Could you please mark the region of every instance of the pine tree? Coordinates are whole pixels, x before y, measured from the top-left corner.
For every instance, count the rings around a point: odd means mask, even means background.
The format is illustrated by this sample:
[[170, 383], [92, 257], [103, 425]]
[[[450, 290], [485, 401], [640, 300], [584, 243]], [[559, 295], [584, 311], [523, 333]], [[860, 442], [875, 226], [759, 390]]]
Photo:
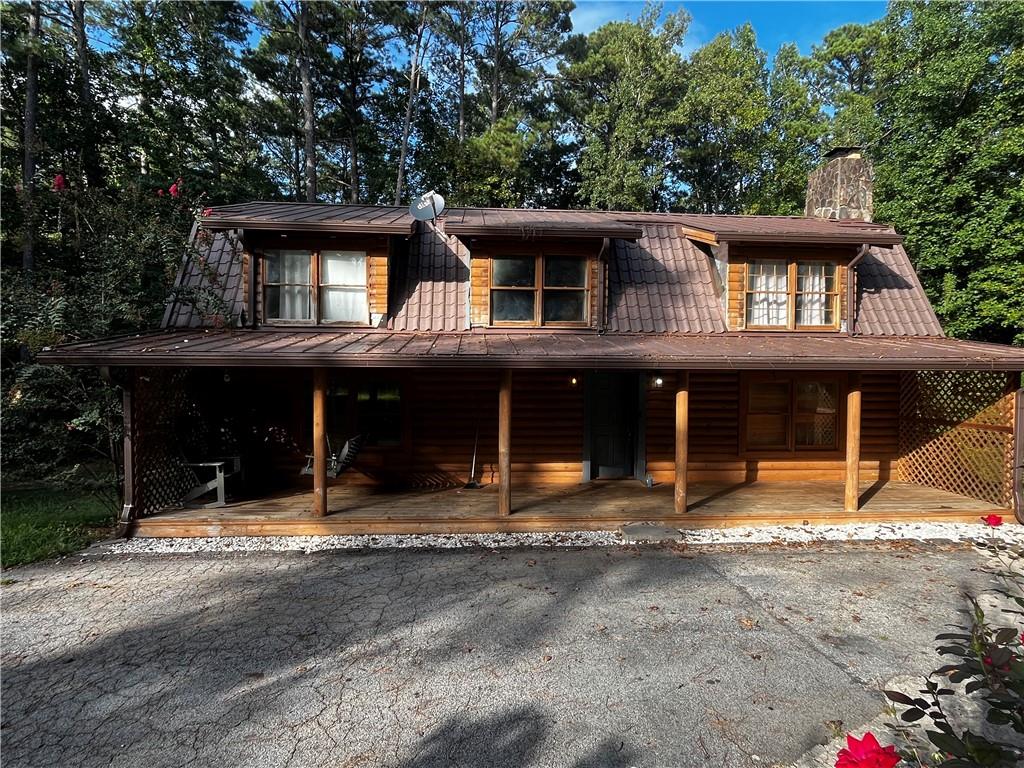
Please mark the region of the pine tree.
[[665, 210], [679, 193], [675, 188], [673, 137], [681, 130], [679, 100], [684, 87], [684, 63], [678, 51], [682, 44], [690, 18], [683, 12], [670, 16], [659, 26], [657, 22], [658, 8], [648, 8], [637, 22], [612, 22], [591, 33], [562, 72], [561, 100], [571, 118], [579, 146], [580, 195], [586, 204], [600, 208], [634, 210]]

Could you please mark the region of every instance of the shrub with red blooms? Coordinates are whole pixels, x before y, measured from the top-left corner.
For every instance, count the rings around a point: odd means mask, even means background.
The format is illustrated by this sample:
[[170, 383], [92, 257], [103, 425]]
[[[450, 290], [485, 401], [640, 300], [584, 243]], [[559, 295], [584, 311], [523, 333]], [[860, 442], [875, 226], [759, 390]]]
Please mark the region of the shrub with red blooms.
[[[911, 696], [898, 691], [884, 691], [887, 699], [905, 708], [900, 714], [900, 722], [888, 726], [904, 744], [899, 750], [905, 760], [912, 765], [951, 768], [1010, 768], [1024, 766], [1024, 634], [1019, 630], [1024, 613], [1024, 546], [1006, 544], [993, 536], [990, 540], [977, 542], [976, 546], [993, 564], [981, 569], [995, 578], [998, 586], [989, 591], [1000, 600], [997, 617], [987, 616], [977, 596], [966, 595], [965, 621], [936, 636], [939, 654], [950, 658], [951, 662], [935, 670], [925, 681], [919, 696]], [[984, 728], [972, 723], [957, 722], [950, 707], [942, 705], [958, 697], [975, 705], [956, 709], [980, 712], [986, 722]], [[982, 520], [994, 527], [1003, 523], [999, 515], [990, 515]]]
[[902, 759], [896, 752], [895, 747], [891, 746], [882, 747], [875, 736], [871, 732], [867, 732], [860, 740], [851, 735], [847, 734], [847, 746], [838, 753], [835, 768], [894, 768]]

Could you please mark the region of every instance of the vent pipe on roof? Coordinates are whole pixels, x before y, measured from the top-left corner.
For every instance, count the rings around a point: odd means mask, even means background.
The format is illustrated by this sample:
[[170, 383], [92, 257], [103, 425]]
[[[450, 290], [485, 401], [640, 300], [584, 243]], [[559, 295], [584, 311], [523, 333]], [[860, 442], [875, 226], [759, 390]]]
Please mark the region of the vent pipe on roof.
[[825, 163], [810, 174], [808, 180], [805, 208], [805, 216], [829, 219], [853, 219], [871, 222], [873, 213], [873, 168], [870, 160], [865, 157], [861, 147], [837, 147], [825, 154]]

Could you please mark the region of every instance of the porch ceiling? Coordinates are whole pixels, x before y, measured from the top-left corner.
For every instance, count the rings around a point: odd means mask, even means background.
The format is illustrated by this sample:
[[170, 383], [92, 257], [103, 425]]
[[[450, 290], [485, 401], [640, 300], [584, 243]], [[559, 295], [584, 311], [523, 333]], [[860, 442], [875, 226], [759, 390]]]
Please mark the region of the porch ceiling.
[[286, 366], [371, 367], [677, 369], [700, 370], [729, 369], [844, 370], [1024, 370], [1024, 349], [948, 338], [850, 336], [837, 334], [608, 334], [569, 332], [505, 332], [417, 333], [376, 330], [298, 330], [292, 329], [172, 329], [45, 348], [38, 361], [65, 365], [267, 367]]

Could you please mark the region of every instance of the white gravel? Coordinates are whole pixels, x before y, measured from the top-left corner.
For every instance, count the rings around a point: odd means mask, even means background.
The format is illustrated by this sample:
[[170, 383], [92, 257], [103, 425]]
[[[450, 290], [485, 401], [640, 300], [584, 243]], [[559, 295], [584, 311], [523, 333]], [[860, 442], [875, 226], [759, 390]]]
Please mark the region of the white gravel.
[[[573, 547], [620, 546], [626, 544], [619, 531], [567, 531], [541, 533], [359, 535], [187, 538], [138, 538], [119, 541], [106, 545], [105, 551], [116, 554], [289, 551], [312, 552], [351, 549], [387, 549], [406, 548], [433, 549], [535, 547]], [[899, 540], [969, 542], [994, 536], [1004, 541], [1024, 544], [1024, 526], [1009, 523], [994, 529], [981, 523], [907, 523], [740, 527], [681, 530], [681, 541], [688, 545], [798, 544], [815, 542], [892, 541]]]

